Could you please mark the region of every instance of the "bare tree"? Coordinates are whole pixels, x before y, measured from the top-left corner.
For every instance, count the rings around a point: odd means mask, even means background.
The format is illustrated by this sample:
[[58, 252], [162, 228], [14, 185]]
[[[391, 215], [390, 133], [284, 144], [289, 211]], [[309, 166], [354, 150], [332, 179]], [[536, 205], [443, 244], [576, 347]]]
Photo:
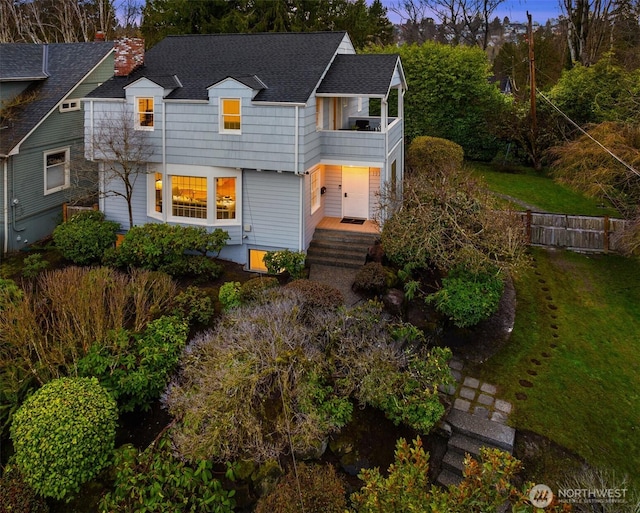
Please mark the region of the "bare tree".
[[420, 27], [425, 19], [436, 18], [445, 30], [445, 36], [448, 41], [454, 44], [462, 43], [479, 46], [485, 50], [489, 44], [491, 18], [500, 4], [504, 3], [504, 0], [399, 0], [391, 9], [400, 15], [407, 25], [415, 27]]
[[130, 227], [133, 227], [133, 220], [132, 201], [134, 188], [139, 176], [149, 174], [147, 163], [154, 153], [152, 144], [148, 137], [149, 131], [141, 130], [136, 125], [133, 113], [123, 106], [122, 108], [104, 116], [98, 120], [93, 128], [93, 133], [87, 134], [87, 148], [92, 160], [100, 162], [100, 176], [99, 193], [101, 197], [120, 197], [126, 201]]
[[616, 4], [616, 0], [563, 0], [561, 6], [566, 17], [567, 29], [567, 41], [572, 64], [579, 63], [587, 66], [594, 63], [597, 59], [601, 49], [611, 28], [612, 21], [611, 17]]

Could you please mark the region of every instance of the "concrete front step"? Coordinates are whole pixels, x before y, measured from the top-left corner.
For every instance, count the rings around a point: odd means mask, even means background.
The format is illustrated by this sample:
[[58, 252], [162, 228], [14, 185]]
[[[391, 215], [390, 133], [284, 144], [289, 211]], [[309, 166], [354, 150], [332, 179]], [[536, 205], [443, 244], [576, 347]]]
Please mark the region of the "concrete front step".
[[313, 239], [317, 241], [326, 241], [347, 243], [354, 244], [361, 244], [369, 246], [373, 244], [379, 237], [379, 235], [374, 234], [324, 229], [316, 228]]
[[323, 229], [316, 229], [315, 233], [307, 252], [306, 262], [310, 265], [321, 265], [351, 268], [357, 269], [365, 264], [368, 249], [372, 246], [377, 238], [377, 236], [372, 234]]
[[476, 460], [479, 456], [481, 447], [496, 448], [496, 446], [478, 439], [469, 437], [459, 433], [454, 433], [450, 438], [448, 442], [448, 447], [450, 451], [453, 451], [463, 455], [468, 453]]
[[456, 409], [452, 409], [447, 417], [447, 421], [451, 426], [454, 432], [463, 434], [471, 438], [475, 438], [513, 454], [515, 435], [515, 429], [511, 427], [470, 414]]
[[308, 251], [320, 255], [326, 254], [331, 255], [338, 253], [342, 255], [348, 256], [364, 260], [365, 259], [370, 246], [365, 245], [361, 245], [328, 243], [320, 241], [313, 240], [310, 244]]
[[317, 265], [357, 269], [361, 268], [364, 264], [364, 260], [353, 260], [342, 258], [338, 256], [332, 257], [322, 257], [311, 255], [308, 252], [306, 259], [306, 265]]
[[448, 471], [450, 470], [443, 469], [439, 474], [436, 480], [437, 484], [441, 486], [446, 487], [452, 485], [457, 485], [461, 483], [463, 479], [461, 475]]
[[456, 452], [449, 449], [445, 454], [442, 461], [442, 469], [447, 470], [452, 473], [462, 476], [463, 471], [464, 467], [464, 463], [465, 455]]

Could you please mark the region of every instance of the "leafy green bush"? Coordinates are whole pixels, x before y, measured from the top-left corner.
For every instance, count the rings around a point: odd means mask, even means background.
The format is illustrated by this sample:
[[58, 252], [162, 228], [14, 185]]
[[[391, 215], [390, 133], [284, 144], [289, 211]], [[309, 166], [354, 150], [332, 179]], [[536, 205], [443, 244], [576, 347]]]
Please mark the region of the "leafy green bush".
[[157, 444], [141, 452], [131, 446], [124, 446], [116, 451], [116, 479], [113, 491], [106, 494], [100, 501], [100, 513], [167, 513], [172, 512], [213, 513], [232, 513], [235, 505], [233, 497], [235, 492], [224, 490], [219, 480], [213, 478], [213, 463], [209, 460], [201, 460], [192, 466], [175, 457], [168, 439], [162, 437]]
[[247, 281], [241, 285], [240, 294], [241, 303], [246, 303], [257, 299], [267, 290], [275, 288], [279, 286], [279, 282], [277, 278], [273, 277], [259, 276], [261, 277], [254, 278]]
[[7, 305], [10, 303], [14, 303], [21, 300], [24, 294], [22, 290], [13, 280], [0, 278], [0, 311], [4, 310], [3, 305]]
[[500, 299], [504, 289], [504, 282], [499, 272], [475, 274], [462, 270], [455, 270], [442, 280], [442, 288], [428, 297], [426, 301], [435, 303], [437, 310], [447, 316], [457, 327], [464, 328], [473, 326], [491, 316], [498, 308]]
[[[131, 266], [151, 270], [162, 270], [173, 276], [189, 274], [214, 278], [220, 276], [221, 268], [207, 257], [208, 253], [219, 254], [229, 238], [227, 231], [219, 229], [209, 232], [203, 227], [171, 225], [160, 223], [149, 223], [144, 225], [132, 227], [127, 233], [115, 254], [109, 256], [118, 266], [125, 267]], [[200, 255], [184, 254], [186, 252], [196, 252]]]
[[100, 261], [105, 251], [116, 243], [116, 234], [120, 227], [119, 222], [105, 221], [103, 212], [93, 211], [81, 212], [73, 216], [67, 221], [57, 226], [52, 234], [55, 244], [65, 258], [79, 265], [86, 265]]
[[224, 310], [228, 311], [241, 305], [241, 286], [240, 282], [225, 282], [220, 288], [218, 298]]
[[26, 483], [17, 468], [12, 465], [7, 465], [4, 470], [4, 473], [0, 479], [0, 513], [48, 513], [49, 509], [45, 500], [36, 494], [34, 490]]
[[256, 513], [298, 513], [302, 511], [309, 513], [344, 513], [346, 508], [345, 491], [344, 485], [332, 465], [309, 465], [299, 462], [295, 473], [292, 469], [282, 478], [273, 492], [267, 496], [260, 499], [256, 506]]
[[72, 494], [77, 493], [81, 485], [96, 476], [109, 462], [114, 447], [117, 416], [117, 403], [95, 378], [60, 378], [46, 384], [25, 401], [14, 416], [11, 428], [11, 437], [15, 450], [15, 460], [27, 483], [40, 495], [57, 499], [70, 499]]
[[191, 324], [195, 322], [203, 325], [207, 324], [215, 312], [214, 306], [212, 301], [208, 294], [203, 290], [197, 287], [189, 286], [175, 297], [174, 302], [175, 313], [185, 318]]
[[288, 272], [291, 278], [295, 280], [301, 278], [303, 274], [306, 256], [304, 252], [294, 252], [288, 249], [283, 250], [266, 252], [263, 260], [267, 269], [270, 274], [278, 274], [284, 271]]
[[388, 286], [388, 275], [383, 265], [377, 262], [369, 262], [360, 268], [355, 275], [353, 285], [354, 289], [368, 295], [373, 296], [381, 294], [385, 292]]
[[44, 260], [42, 254], [38, 253], [33, 253], [24, 258], [22, 272], [22, 276], [29, 279], [34, 278], [40, 274], [44, 270], [49, 266], [48, 262]]
[[414, 139], [411, 144], [407, 156], [407, 167], [413, 171], [429, 172], [435, 169], [446, 169], [451, 167], [458, 168], [462, 168], [464, 157], [464, 150], [460, 145], [448, 140], [437, 137], [421, 136]]
[[[514, 506], [513, 511], [526, 511], [522, 507], [530, 503], [526, 493], [521, 493], [511, 484], [511, 480], [521, 468], [520, 462], [508, 453], [495, 449], [482, 448], [480, 452], [480, 463], [468, 457], [465, 460], [465, 477], [461, 484], [442, 488], [430, 484], [428, 476], [429, 464], [429, 456], [422, 447], [422, 442], [418, 436], [411, 447], [404, 439], [398, 440], [395, 453], [395, 462], [388, 468], [388, 477], [384, 477], [378, 468], [364, 469], [359, 476], [364, 482], [364, 487], [350, 496], [354, 513], [377, 513], [418, 511], [422, 513], [446, 512], [451, 513], [481, 513], [498, 510], [508, 499]], [[557, 512], [562, 511], [554, 507], [548, 511]]]
[[160, 396], [177, 364], [181, 353], [185, 346], [188, 334], [188, 325], [186, 320], [170, 316], [164, 316], [149, 323], [145, 331], [141, 334], [132, 335], [123, 329], [113, 332], [114, 339], [111, 344], [94, 344], [85, 356], [78, 363], [78, 372], [84, 376], [96, 376], [118, 402], [122, 412], [132, 411], [136, 408], [149, 409], [151, 401]]

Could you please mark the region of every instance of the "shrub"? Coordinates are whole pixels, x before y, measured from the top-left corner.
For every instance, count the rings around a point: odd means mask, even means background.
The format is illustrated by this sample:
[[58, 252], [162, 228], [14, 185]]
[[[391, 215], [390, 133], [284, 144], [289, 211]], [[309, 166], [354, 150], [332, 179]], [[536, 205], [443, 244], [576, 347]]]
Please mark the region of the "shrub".
[[476, 274], [461, 270], [455, 270], [442, 280], [442, 288], [428, 297], [426, 301], [435, 303], [437, 310], [447, 316], [457, 327], [464, 328], [473, 326], [491, 316], [498, 308], [504, 287], [504, 282], [498, 272]]
[[0, 479], [0, 513], [48, 513], [49, 509], [47, 503], [43, 498], [38, 496], [35, 492], [24, 480], [18, 469], [11, 465], [5, 467], [4, 473]]
[[329, 285], [319, 282], [304, 279], [300, 279], [289, 283], [284, 288], [295, 291], [302, 297], [306, 306], [313, 308], [334, 309], [344, 304], [344, 297], [341, 291]]
[[[132, 227], [125, 236], [115, 255], [117, 265], [125, 267], [131, 266], [151, 270], [162, 270], [174, 276], [193, 274], [197, 276], [209, 276], [216, 279], [219, 275], [222, 269], [207, 258], [208, 253], [218, 254], [230, 237], [226, 231], [219, 229], [209, 232], [203, 227], [187, 227], [157, 223], [151, 223], [140, 226]], [[197, 258], [184, 252], [196, 252], [201, 254]]]
[[196, 323], [206, 325], [214, 314], [215, 312], [214, 306], [212, 301], [205, 291], [197, 287], [189, 286], [175, 297], [174, 302], [175, 307], [174, 312], [183, 317], [191, 324]]
[[73, 216], [67, 221], [57, 226], [52, 234], [55, 244], [65, 258], [79, 265], [85, 265], [100, 261], [105, 251], [114, 245], [116, 240], [116, 234], [120, 227], [118, 223], [104, 220], [104, 213], [97, 211], [84, 211]]
[[356, 290], [371, 296], [378, 295], [384, 293], [387, 288], [388, 275], [384, 267], [379, 262], [369, 262], [360, 268], [355, 275], [353, 286]]
[[[395, 453], [395, 460], [388, 470], [388, 476], [384, 477], [378, 468], [364, 469], [358, 477], [364, 481], [364, 486], [351, 496], [354, 513], [370, 513], [416, 511], [427, 513], [445, 512], [452, 513], [476, 513], [494, 511], [499, 511], [504, 503], [509, 501], [513, 507], [513, 511], [530, 511], [524, 507], [530, 504], [527, 493], [521, 493], [510, 482], [521, 468], [521, 463], [508, 453], [496, 449], [480, 448], [480, 462], [467, 457], [464, 462], [464, 479], [460, 484], [442, 488], [430, 484], [428, 476], [429, 464], [429, 456], [422, 447], [422, 443], [419, 437], [410, 445], [403, 439], [398, 440]], [[556, 513], [564, 510], [559, 507], [552, 506], [548, 511]]]
[[240, 294], [241, 303], [246, 303], [257, 299], [267, 290], [279, 287], [279, 283], [278, 278], [261, 276], [260, 277], [254, 278], [247, 281], [241, 285]]
[[15, 414], [11, 427], [11, 436], [15, 450], [15, 460], [26, 481], [39, 494], [57, 499], [70, 498], [71, 494], [79, 492], [80, 485], [96, 476], [108, 463], [114, 447], [117, 416], [117, 406], [115, 401], [105, 389], [101, 387], [96, 378], [62, 378], [49, 382], [28, 398]]
[[285, 250], [275, 251], [267, 251], [263, 259], [269, 273], [270, 274], [278, 274], [284, 271], [288, 272], [291, 278], [295, 280], [301, 278], [303, 274], [306, 255], [302, 252], [294, 252], [285, 248]]
[[309, 513], [344, 513], [346, 508], [345, 491], [344, 485], [332, 465], [307, 465], [303, 463], [299, 463], [295, 472], [291, 470], [282, 478], [273, 492], [267, 496], [260, 499], [256, 506], [256, 513], [298, 513], [302, 511]]
[[429, 172], [435, 170], [454, 168], [458, 169], [462, 168], [464, 157], [464, 152], [462, 147], [458, 144], [449, 140], [436, 137], [421, 136], [416, 138], [412, 141], [407, 154], [407, 165], [410, 170], [414, 172]]
[[222, 304], [223, 310], [228, 311], [241, 305], [241, 298], [240, 294], [241, 286], [240, 282], [225, 282], [220, 288], [218, 297], [221, 304]]
[[116, 476], [114, 490], [108, 493], [101, 499], [99, 512], [104, 513], [118, 512], [129, 513], [163, 513], [168, 512], [231, 513], [235, 505], [234, 492], [224, 490], [219, 480], [213, 478], [213, 462], [204, 459], [191, 466], [173, 455], [170, 442], [165, 438], [161, 438], [155, 445], [141, 452], [130, 446], [124, 446], [116, 451]]
[[149, 323], [144, 333], [132, 335], [122, 329], [113, 333], [113, 341], [110, 345], [94, 344], [85, 357], [78, 362], [78, 372], [84, 376], [96, 376], [100, 381], [101, 385], [105, 387], [119, 403], [122, 412], [132, 411], [136, 408], [149, 409], [151, 401], [157, 399], [165, 388], [171, 374], [177, 365], [180, 355], [185, 346], [188, 333], [187, 321], [173, 317], [162, 317]]
[[24, 294], [22, 290], [13, 280], [0, 278], [0, 311], [4, 310], [4, 304], [8, 305], [10, 303], [14, 304], [22, 299]]
[[44, 270], [48, 267], [49, 263], [43, 259], [42, 254], [38, 253], [28, 255], [23, 261], [22, 276], [29, 279], [34, 278], [40, 274]]

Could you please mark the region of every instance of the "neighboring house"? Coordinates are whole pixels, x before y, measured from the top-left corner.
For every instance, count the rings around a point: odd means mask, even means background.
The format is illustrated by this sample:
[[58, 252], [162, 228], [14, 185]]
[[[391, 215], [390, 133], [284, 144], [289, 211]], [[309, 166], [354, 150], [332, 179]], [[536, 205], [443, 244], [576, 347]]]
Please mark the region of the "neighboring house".
[[17, 250], [50, 234], [61, 218], [63, 202], [67, 201], [71, 183], [71, 169], [74, 158], [82, 158], [83, 144], [83, 118], [81, 98], [111, 77], [114, 71], [113, 56], [114, 43], [90, 42], [89, 43], [47, 44], [0, 43], [0, 253]]
[[[310, 33], [226, 34], [167, 37], [144, 55], [144, 64], [126, 77], [114, 77], [85, 97], [85, 134], [87, 158], [99, 160], [90, 143], [102, 122], [126, 108], [135, 113], [136, 128], [146, 131], [155, 148], [145, 175], [139, 175], [134, 189], [133, 202], [134, 225], [162, 222], [226, 229], [231, 239], [220, 256], [246, 265], [249, 269], [262, 270], [264, 251], [283, 249], [306, 251], [317, 225], [324, 217], [374, 219], [377, 206], [376, 194], [386, 182], [401, 187], [404, 165], [403, 95], [407, 85], [398, 55], [357, 55], [346, 32]], [[108, 219], [119, 221], [125, 229], [129, 226], [126, 201], [118, 197], [105, 197], [100, 204]], [[369, 116], [369, 102], [375, 98], [381, 106], [381, 116]], [[390, 93], [394, 99], [397, 117], [389, 117]]]

